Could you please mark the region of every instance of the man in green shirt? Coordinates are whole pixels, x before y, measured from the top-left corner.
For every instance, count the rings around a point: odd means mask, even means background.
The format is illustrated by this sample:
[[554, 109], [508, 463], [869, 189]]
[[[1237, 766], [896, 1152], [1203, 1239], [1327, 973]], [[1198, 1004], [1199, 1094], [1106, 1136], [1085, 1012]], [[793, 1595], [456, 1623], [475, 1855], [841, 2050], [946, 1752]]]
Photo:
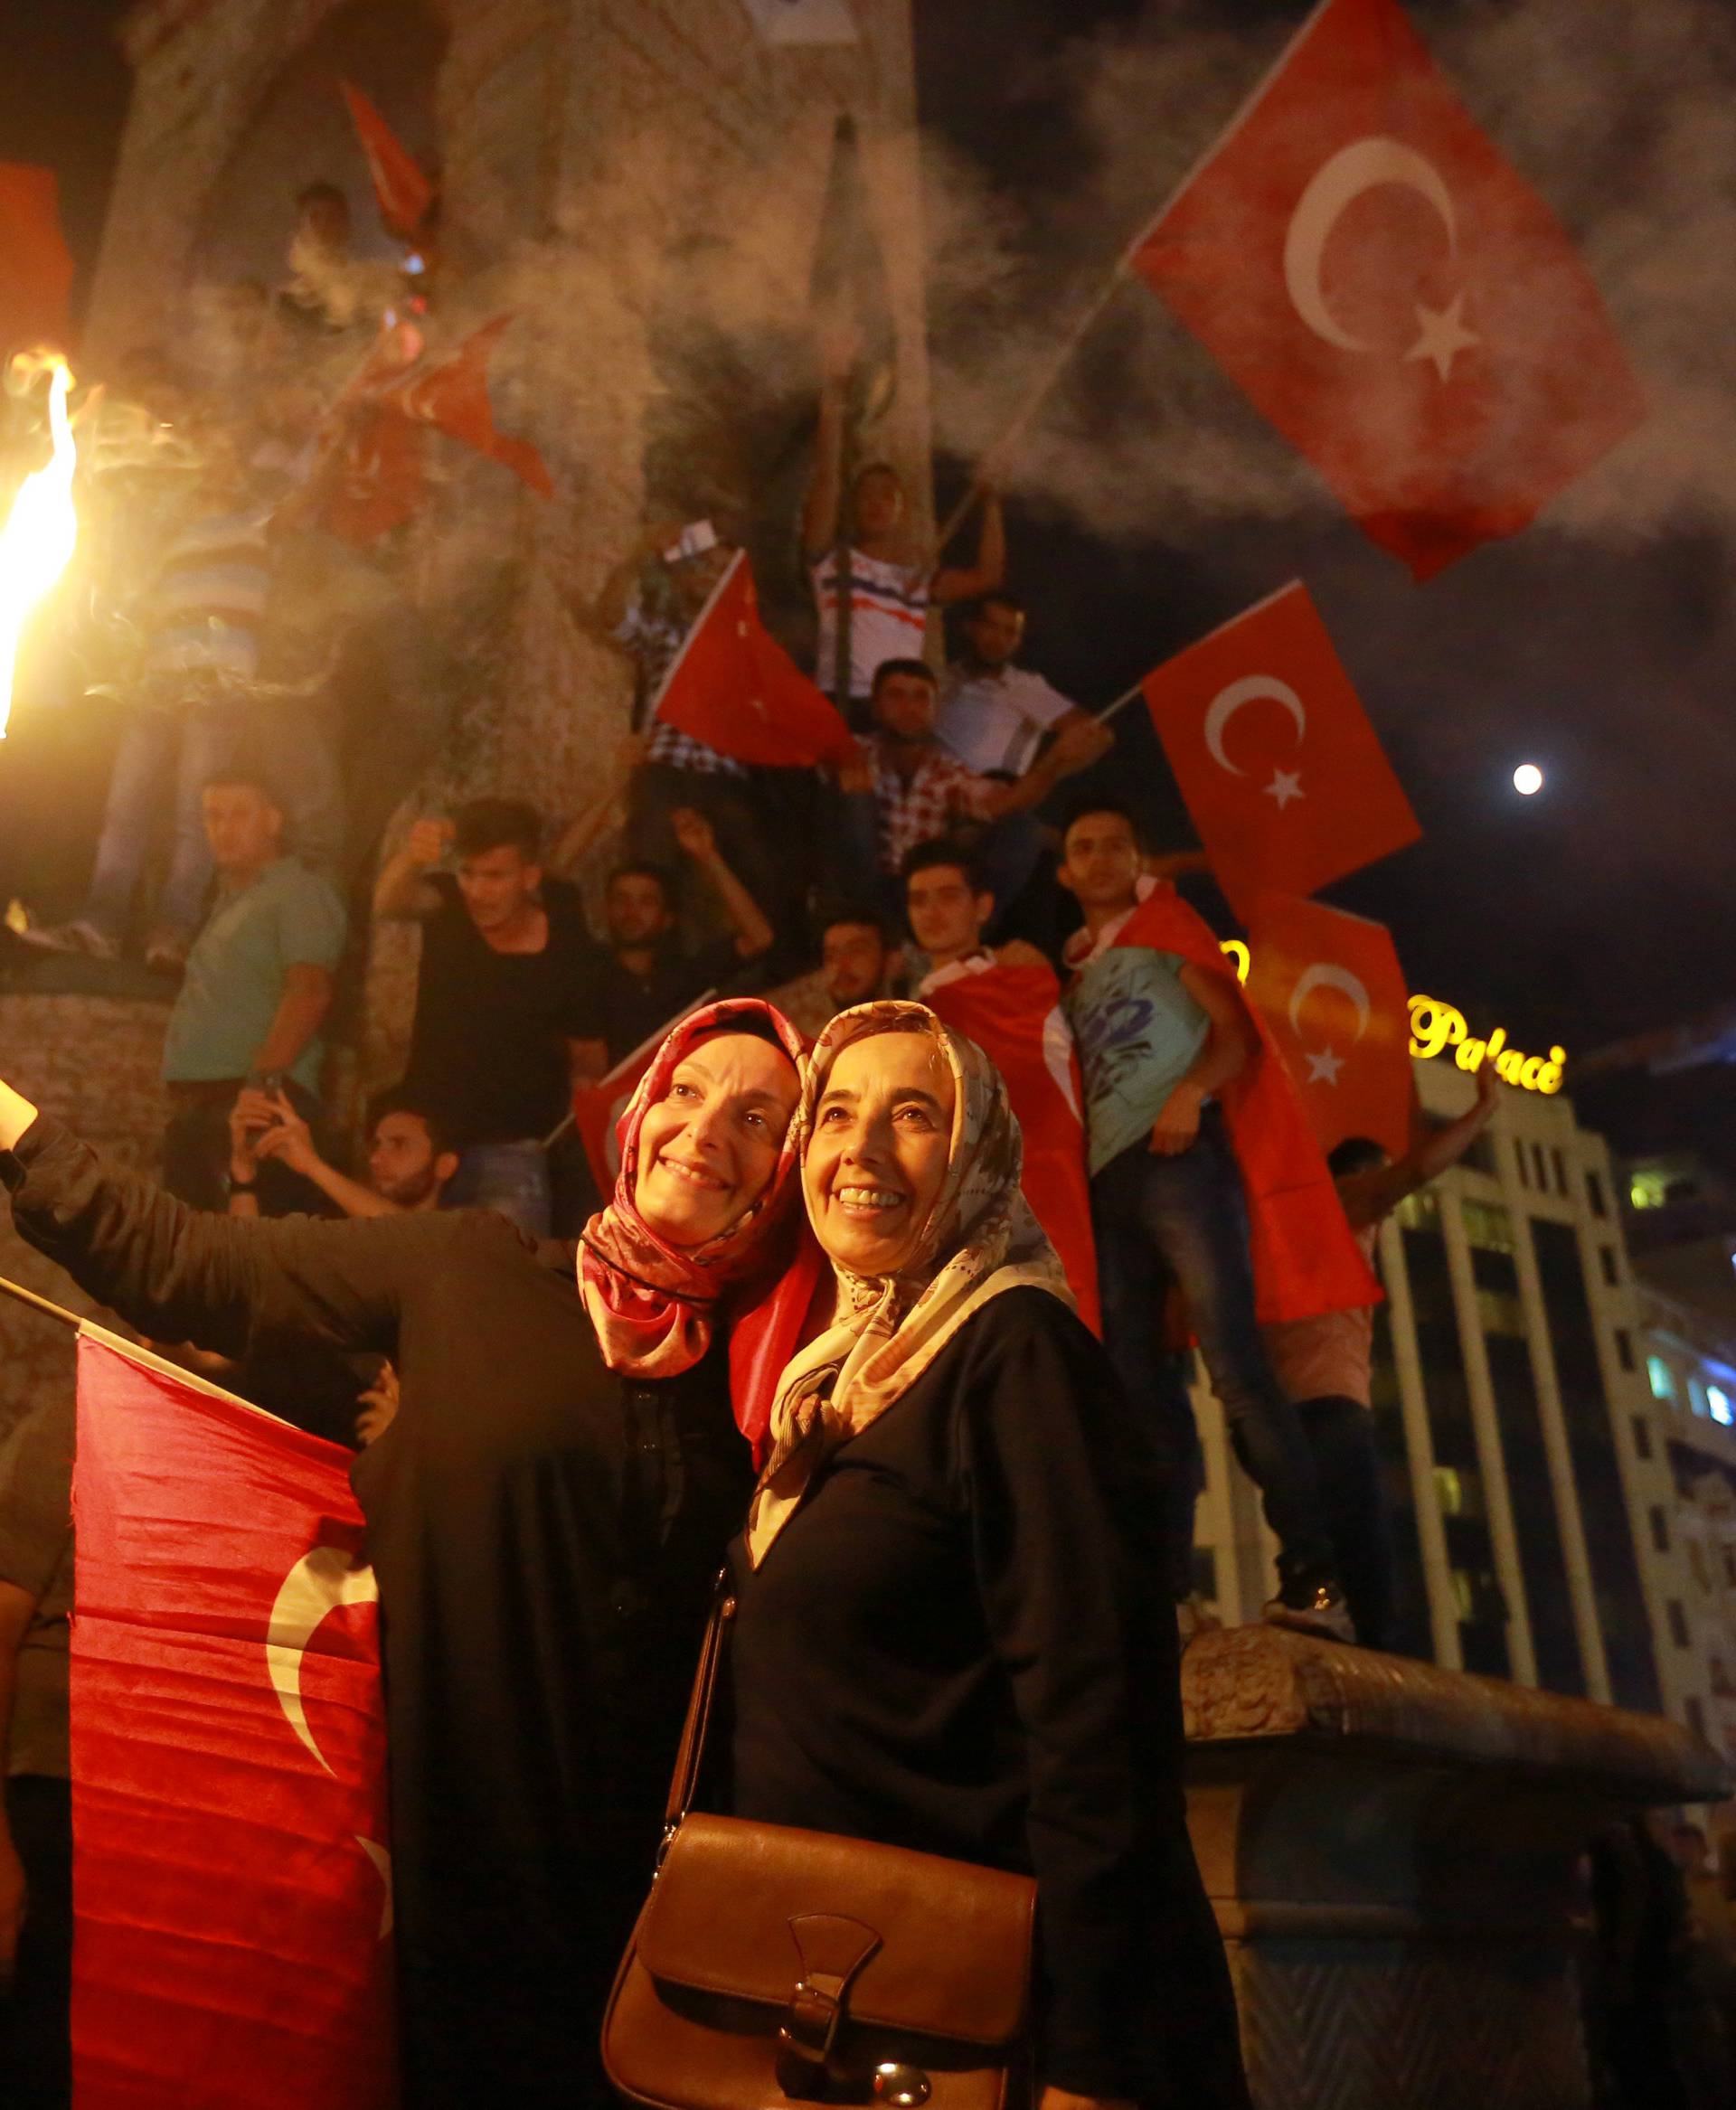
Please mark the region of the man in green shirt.
[[[204, 824], [219, 881], [218, 898], [188, 957], [185, 978], [169, 1020], [162, 1066], [172, 1109], [165, 1143], [164, 1185], [194, 1207], [221, 1211], [227, 1201], [224, 1175], [230, 1151], [228, 1115], [238, 1093], [248, 1082], [280, 1084], [307, 1119], [318, 1117], [317, 1088], [325, 1048], [319, 1033], [330, 1006], [347, 928], [344, 909], [334, 888], [283, 851], [283, 814], [269, 785], [241, 771], [209, 781], [202, 793]], [[295, 1206], [292, 1196], [270, 1196], [266, 1170], [261, 1176], [262, 1205]]]

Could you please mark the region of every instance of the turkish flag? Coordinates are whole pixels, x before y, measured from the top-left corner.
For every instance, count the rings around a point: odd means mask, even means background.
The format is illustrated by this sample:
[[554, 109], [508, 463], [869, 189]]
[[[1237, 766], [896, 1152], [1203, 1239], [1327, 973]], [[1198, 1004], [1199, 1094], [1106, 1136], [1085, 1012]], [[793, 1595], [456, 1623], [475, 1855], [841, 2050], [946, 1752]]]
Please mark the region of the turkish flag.
[[1153, 721], [1215, 875], [1244, 922], [1251, 896], [1260, 887], [1305, 895], [1418, 839], [1420, 825], [1305, 587], [1295, 581], [1191, 646], [1146, 678], [1142, 688]]
[[424, 353], [423, 334], [412, 323], [398, 322], [383, 328], [362, 367], [335, 403], [326, 421], [326, 454], [321, 471], [328, 485], [320, 517], [326, 530], [355, 547], [364, 547], [414, 518], [427, 497], [424, 430], [406, 418], [394, 390]]
[[1309, 16], [1278, 66], [1131, 252], [1130, 260], [1278, 429], [1309, 457], [1366, 533], [1424, 579], [1486, 540], [1514, 533], [1644, 419], [1644, 398], [1593, 282], [1559, 221], [1474, 124], [1394, 0], [1327, 0]]
[[687, 636], [655, 701], [652, 714], [722, 754], [750, 764], [797, 768], [850, 758], [857, 745], [836, 709], [763, 626], [747, 552], [738, 551]]
[[1269, 893], [1258, 898], [1249, 925], [1250, 973], [1245, 994], [1266, 1025], [1297, 1086], [1324, 1153], [1351, 1136], [1372, 1136], [1396, 1159], [1408, 1149], [1413, 1084], [1410, 1054], [1409, 994], [1390, 932], [1382, 925], [1314, 901]]
[[494, 318], [467, 339], [452, 357], [404, 381], [393, 398], [409, 419], [432, 426], [510, 468], [523, 482], [546, 498], [552, 495], [552, 480], [540, 452], [528, 441], [502, 434], [495, 425], [487, 382], [488, 369], [496, 344], [515, 317], [509, 313]]
[[87, 1324], [79, 1342], [78, 1436], [74, 1474], [75, 1603], [70, 1668], [76, 1938], [71, 2028], [79, 2110], [387, 2110], [396, 2098], [384, 1735], [374, 1587], [344, 1452], [169, 1367], [141, 1360], [117, 1338]]
[[1218, 1094], [1247, 1200], [1258, 1317], [1263, 1325], [1379, 1303], [1382, 1294], [1351, 1230], [1298, 1092], [1261, 1013], [1251, 1005], [1213, 932], [1169, 882], [1151, 881], [1113, 943], [1174, 953], [1220, 981], [1241, 1003], [1260, 1040], [1260, 1052]]
[[48, 168], [0, 161], [0, 356], [44, 343], [64, 349], [69, 335], [69, 300], [74, 268], [61, 230], [56, 176]]
[[1082, 1316], [1094, 1332], [1101, 1332], [1096, 1257], [1090, 1214], [1080, 1066], [1061, 1003], [1060, 980], [1048, 966], [966, 963], [927, 979], [919, 994], [947, 1025], [977, 1044], [1001, 1071], [1024, 1137], [1023, 1192], [1061, 1258]]
[[340, 87], [368, 164], [382, 223], [390, 232], [407, 241], [415, 241], [435, 197], [435, 186], [415, 159], [400, 142], [373, 102], [349, 80], [340, 80]]

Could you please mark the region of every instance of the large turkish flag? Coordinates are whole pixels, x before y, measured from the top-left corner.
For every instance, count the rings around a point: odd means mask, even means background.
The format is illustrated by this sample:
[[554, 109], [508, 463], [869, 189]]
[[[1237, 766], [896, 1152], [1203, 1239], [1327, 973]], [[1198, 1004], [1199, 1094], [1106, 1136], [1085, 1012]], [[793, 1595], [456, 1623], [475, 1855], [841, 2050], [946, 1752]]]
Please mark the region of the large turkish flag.
[[1413, 1085], [1410, 1052], [1409, 994], [1390, 933], [1384, 926], [1325, 905], [1284, 895], [1266, 894], [1257, 900], [1248, 925], [1251, 966], [1245, 991], [1293, 1077], [1323, 1151], [1329, 1153], [1348, 1136], [1372, 1136], [1396, 1159], [1409, 1147]]
[[690, 632], [654, 704], [654, 715], [720, 752], [751, 765], [797, 768], [849, 758], [856, 743], [833, 703], [799, 668], [763, 626], [747, 552], [738, 551]]
[[1095, 1247], [1091, 1223], [1080, 1063], [1061, 1002], [1060, 981], [1049, 966], [967, 963], [926, 980], [919, 995], [944, 1022], [978, 1045], [1001, 1071], [1024, 1137], [1023, 1192], [1061, 1258], [1082, 1318], [1096, 1333], [1101, 1330]]
[[435, 186], [416, 160], [401, 144], [373, 101], [349, 80], [338, 82], [368, 164], [382, 224], [405, 242], [416, 240], [436, 196]]
[[1473, 122], [1393, 0], [1326, 0], [1194, 174], [1135, 247], [1131, 261], [1269, 419], [1317, 468], [1368, 535], [1425, 579], [1486, 539], [1514, 533], [1643, 419], [1645, 400], [1595, 286], [1559, 221]]
[[1416, 840], [1421, 829], [1304, 585], [1293, 582], [1191, 646], [1147, 677], [1142, 687], [1152, 719], [1216, 877], [1244, 922], [1254, 893], [1262, 888], [1305, 895]]
[[385, 1753], [374, 1587], [344, 1452], [193, 1380], [136, 1359], [122, 1342], [87, 1326], [80, 1342], [77, 1452], [74, 1474], [75, 1597], [71, 1665], [75, 1933], [72, 2039], [78, 2110], [388, 2110], [395, 2096]]

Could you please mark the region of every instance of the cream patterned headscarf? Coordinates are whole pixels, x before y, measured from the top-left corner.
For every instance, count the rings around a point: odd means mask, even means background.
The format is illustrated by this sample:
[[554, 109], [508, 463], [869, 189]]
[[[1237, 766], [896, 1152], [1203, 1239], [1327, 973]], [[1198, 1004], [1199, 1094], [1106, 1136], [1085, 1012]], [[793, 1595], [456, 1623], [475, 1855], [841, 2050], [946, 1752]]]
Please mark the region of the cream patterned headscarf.
[[827, 1457], [870, 1426], [912, 1384], [963, 1325], [992, 1298], [1013, 1287], [1037, 1286], [1074, 1307], [1061, 1262], [1020, 1191], [1022, 1136], [999, 1072], [976, 1044], [947, 1028], [926, 1005], [882, 1000], [842, 1013], [824, 1030], [808, 1060], [792, 1135], [805, 1160], [817, 1106], [834, 1062], [842, 1049], [867, 1036], [900, 1031], [926, 1034], [939, 1047], [954, 1078], [956, 1099], [947, 1170], [939, 1193], [893, 1274], [861, 1277], [834, 1264], [838, 1289], [837, 1314], [831, 1326], [791, 1361], [780, 1381], [771, 1414], [771, 1455], [750, 1510], [746, 1544], [757, 1567]]

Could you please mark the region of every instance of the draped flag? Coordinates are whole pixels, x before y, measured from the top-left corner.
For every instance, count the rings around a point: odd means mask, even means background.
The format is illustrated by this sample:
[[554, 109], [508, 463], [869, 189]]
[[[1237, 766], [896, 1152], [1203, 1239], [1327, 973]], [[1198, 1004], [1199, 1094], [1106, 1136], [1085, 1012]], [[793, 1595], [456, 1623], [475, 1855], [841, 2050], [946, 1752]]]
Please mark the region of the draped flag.
[[1232, 966], [1210, 928], [1168, 882], [1152, 881], [1114, 943], [1174, 953], [1222, 982], [1242, 1003], [1260, 1041], [1260, 1053], [1218, 1093], [1247, 1198], [1258, 1317], [1264, 1325], [1380, 1302], [1381, 1291], [1351, 1231], [1298, 1093], [1260, 1012], [1249, 1004]]
[[849, 0], [744, 0], [749, 14], [765, 42], [780, 45], [841, 45], [860, 43], [860, 30]]
[[835, 708], [764, 627], [746, 551], [738, 551], [686, 637], [654, 702], [652, 714], [722, 753], [751, 764], [794, 768], [847, 758], [856, 751], [856, 742]]
[[1002, 1072], [1024, 1138], [1023, 1192], [1061, 1260], [1081, 1315], [1095, 1332], [1101, 1330], [1095, 1247], [1090, 1215], [1080, 1069], [1072, 1036], [1061, 1004], [1061, 984], [1047, 966], [1005, 966], [986, 960], [936, 971], [917, 993], [944, 1022], [978, 1045]]
[[45, 343], [65, 349], [69, 332], [69, 300], [74, 268], [61, 232], [56, 176], [48, 168], [0, 161], [0, 360], [12, 352]]
[[408, 243], [416, 240], [437, 194], [432, 181], [396, 137], [373, 102], [349, 80], [338, 83], [368, 164], [382, 221], [389, 231]]
[[395, 2097], [384, 1734], [374, 1586], [344, 1452], [85, 1326], [79, 1345], [78, 1437], [74, 1475], [75, 1591], [71, 1687], [76, 1932], [71, 2026], [79, 2110], [388, 2110]]
[[1253, 892], [1263, 887], [1303, 896], [1416, 840], [1421, 830], [1304, 585], [1293, 582], [1198, 642], [1148, 676], [1142, 687], [1151, 717], [1214, 873], [1243, 921]]
[[1248, 928], [1251, 966], [1245, 991], [1249, 1003], [1259, 1013], [1295, 1081], [1322, 1150], [1328, 1154], [1348, 1136], [1371, 1136], [1397, 1159], [1409, 1148], [1413, 1084], [1410, 1053], [1409, 994], [1390, 932], [1381, 924], [1312, 901], [1268, 892], [1256, 899]]
[[1367, 535], [1425, 579], [1482, 542], [1514, 533], [1643, 420], [1644, 398], [1592, 279], [1555, 217], [1474, 124], [1394, 0], [1324, 0], [1223, 137], [1135, 246], [1129, 259], [1269, 421], [1311, 460]]

